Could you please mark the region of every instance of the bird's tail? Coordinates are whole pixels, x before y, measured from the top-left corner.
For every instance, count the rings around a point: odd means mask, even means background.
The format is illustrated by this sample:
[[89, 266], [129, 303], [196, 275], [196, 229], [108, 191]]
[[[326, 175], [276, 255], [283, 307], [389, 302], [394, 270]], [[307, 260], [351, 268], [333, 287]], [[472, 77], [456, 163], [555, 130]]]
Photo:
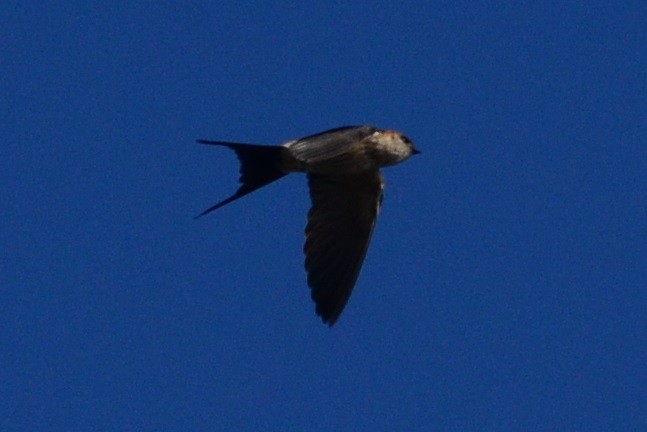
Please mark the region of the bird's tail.
[[234, 150], [240, 162], [240, 180], [241, 185], [235, 194], [207, 209], [197, 216], [196, 218], [200, 217], [252, 192], [259, 188], [268, 184], [282, 177], [287, 174], [281, 168], [282, 153], [287, 150], [281, 146], [266, 146], [250, 144], [236, 143], [217, 141], [197, 140], [198, 143], [210, 145], [224, 146]]

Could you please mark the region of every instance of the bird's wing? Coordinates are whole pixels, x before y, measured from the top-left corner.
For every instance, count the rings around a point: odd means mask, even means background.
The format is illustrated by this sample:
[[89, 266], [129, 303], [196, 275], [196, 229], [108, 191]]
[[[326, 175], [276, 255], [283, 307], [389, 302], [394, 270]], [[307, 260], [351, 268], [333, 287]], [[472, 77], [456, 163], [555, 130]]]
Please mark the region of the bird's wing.
[[331, 176], [308, 174], [308, 180], [312, 203], [308, 216], [304, 251], [306, 256], [305, 266], [308, 274], [308, 283], [311, 288], [312, 298], [316, 305], [316, 312], [324, 322], [332, 326], [338, 318], [348, 301], [362, 266], [381, 205], [383, 194], [383, 177], [377, 169], [358, 174], [345, 176]]
[[346, 126], [306, 137], [284, 144], [295, 158], [300, 161], [310, 163], [315, 163], [330, 159], [345, 153], [351, 145], [356, 144], [373, 134], [377, 130], [373, 127], [369, 126]]

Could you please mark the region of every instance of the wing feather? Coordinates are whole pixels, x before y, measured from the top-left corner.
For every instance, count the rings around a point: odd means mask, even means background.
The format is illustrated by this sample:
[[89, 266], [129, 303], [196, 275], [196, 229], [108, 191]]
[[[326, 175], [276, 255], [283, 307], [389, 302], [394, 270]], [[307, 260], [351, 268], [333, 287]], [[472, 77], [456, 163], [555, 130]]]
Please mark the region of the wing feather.
[[378, 215], [382, 199], [383, 181], [381, 174], [376, 169], [358, 174], [343, 176], [308, 175], [312, 206], [309, 212], [304, 250], [306, 257], [305, 265], [308, 275], [308, 283], [311, 288], [312, 298], [316, 305], [316, 311], [323, 321], [331, 325], [335, 323], [347, 303], [360, 272]]
[[327, 160], [341, 155], [347, 152], [349, 147], [357, 144], [374, 133], [376, 129], [370, 126], [349, 126], [335, 129], [318, 134], [309, 136], [286, 144], [286, 146], [297, 160], [307, 163], [315, 163]]

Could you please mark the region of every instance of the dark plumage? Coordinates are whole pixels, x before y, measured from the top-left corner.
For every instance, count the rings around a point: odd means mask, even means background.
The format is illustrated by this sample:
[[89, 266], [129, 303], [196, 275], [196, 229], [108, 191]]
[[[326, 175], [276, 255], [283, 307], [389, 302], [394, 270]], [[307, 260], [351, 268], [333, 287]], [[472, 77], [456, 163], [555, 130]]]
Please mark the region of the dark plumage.
[[305, 265], [312, 297], [316, 305], [316, 312], [326, 324], [332, 325], [336, 322], [348, 301], [361, 269], [382, 202], [384, 181], [379, 168], [401, 162], [418, 152], [408, 138], [398, 132], [378, 129], [370, 126], [351, 126], [334, 129], [288, 142], [280, 146], [266, 146], [218, 141], [197, 140], [199, 143], [229, 147], [235, 151], [241, 163], [240, 187], [235, 194], [202, 212], [200, 217], [292, 172], [306, 172], [313, 207], [309, 210], [304, 250], [306, 257]]

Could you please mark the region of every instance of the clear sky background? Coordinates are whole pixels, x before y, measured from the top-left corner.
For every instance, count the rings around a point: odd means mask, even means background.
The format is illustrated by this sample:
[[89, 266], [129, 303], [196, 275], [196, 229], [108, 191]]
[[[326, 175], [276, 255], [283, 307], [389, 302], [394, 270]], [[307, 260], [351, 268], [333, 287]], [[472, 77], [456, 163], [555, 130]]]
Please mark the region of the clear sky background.
[[[347, 430], [358, 431], [647, 430], [647, 7], [643, 1], [449, 2], [37, 2], [3, 1], [0, 7], [0, 190], [3, 206], [0, 228], [0, 431], [170, 431]], [[293, 175], [197, 221], [192, 217], [237, 189], [238, 163], [232, 151], [195, 144], [197, 138], [272, 144], [347, 124], [368, 124], [405, 131], [423, 153], [385, 172], [387, 186], [383, 209], [356, 289], [338, 324], [329, 329], [315, 316], [303, 266], [303, 234], [309, 202], [305, 176]]]

